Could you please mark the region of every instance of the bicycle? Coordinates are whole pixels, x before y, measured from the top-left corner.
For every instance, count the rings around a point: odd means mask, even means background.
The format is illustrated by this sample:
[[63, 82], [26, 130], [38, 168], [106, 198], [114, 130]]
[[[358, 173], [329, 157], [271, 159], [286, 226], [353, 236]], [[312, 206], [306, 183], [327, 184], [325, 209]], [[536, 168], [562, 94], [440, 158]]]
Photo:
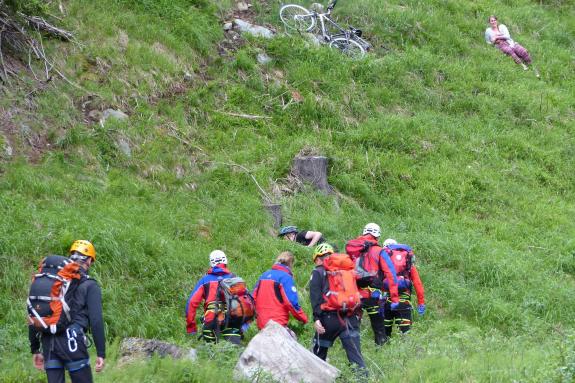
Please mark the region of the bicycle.
[[[311, 11], [299, 5], [293, 4], [289, 4], [285, 5], [280, 8], [280, 18], [287, 28], [301, 32], [311, 32], [319, 21], [321, 36], [324, 42], [329, 43], [330, 48], [336, 48], [340, 50], [345, 54], [353, 58], [362, 58], [371, 47], [367, 41], [361, 38], [362, 34], [361, 30], [350, 26], [348, 30], [344, 29], [331, 18], [331, 14], [338, 0], [333, 0], [328, 6], [325, 13], [319, 13], [315, 11]], [[336, 29], [337, 33], [330, 33], [329, 28]]]

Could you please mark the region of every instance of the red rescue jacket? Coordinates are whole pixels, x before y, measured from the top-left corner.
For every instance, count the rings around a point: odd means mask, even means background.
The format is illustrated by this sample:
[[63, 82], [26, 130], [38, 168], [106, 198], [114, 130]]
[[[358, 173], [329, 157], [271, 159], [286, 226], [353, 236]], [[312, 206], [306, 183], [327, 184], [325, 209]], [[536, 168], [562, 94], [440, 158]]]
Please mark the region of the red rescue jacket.
[[197, 310], [203, 300], [204, 302], [204, 311], [203, 322], [208, 323], [216, 319], [212, 304], [218, 301], [223, 303], [224, 299], [223, 296], [218, 297], [217, 294], [220, 280], [235, 277], [226, 267], [224, 264], [220, 264], [215, 267], [210, 268], [206, 274], [198, 282], [194, 288], [188, 299], [186, 307], [186, 313], [187, 333], [193, 333], [197, 332], [197, 327], [195, 319]]
[[273, 320], [283, 326], [287, 326], [290, 313], [298, 320], [305, 324], [308, 320], [307, 316], [298, 303], [298, 296], [291, 271], [287, 266], [280, 264], [274, 264], [271, 269], [263, 273], [256, 284], [253, 294], [256, 303], [257, 321], [257, 325], [260, 330], [267, 324], [269, 320]]

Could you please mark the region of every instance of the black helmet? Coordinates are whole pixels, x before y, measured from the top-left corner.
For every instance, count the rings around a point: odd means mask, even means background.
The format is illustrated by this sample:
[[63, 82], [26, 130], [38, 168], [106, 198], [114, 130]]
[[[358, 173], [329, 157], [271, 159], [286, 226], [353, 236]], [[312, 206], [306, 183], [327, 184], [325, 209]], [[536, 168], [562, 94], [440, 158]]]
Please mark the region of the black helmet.
[[297, 227], [293, 226], [285, 226], [280, 229], [278, 236], [282, 237], [287, 234], [292, 233], [297, 233]]

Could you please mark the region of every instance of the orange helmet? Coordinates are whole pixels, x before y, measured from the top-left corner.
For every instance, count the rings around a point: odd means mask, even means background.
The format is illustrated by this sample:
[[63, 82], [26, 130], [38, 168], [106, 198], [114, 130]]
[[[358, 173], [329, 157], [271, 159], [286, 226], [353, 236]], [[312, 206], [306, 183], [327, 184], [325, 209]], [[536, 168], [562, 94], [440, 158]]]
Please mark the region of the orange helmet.
[[91, 257], [94, 262], [96, 259], [96, 253], [95, 248], [92, 243], [86, 240], [76, 240], [71, 246], [69, 252], [70, 256], [73, 252], [78, 252], [85, 256]]

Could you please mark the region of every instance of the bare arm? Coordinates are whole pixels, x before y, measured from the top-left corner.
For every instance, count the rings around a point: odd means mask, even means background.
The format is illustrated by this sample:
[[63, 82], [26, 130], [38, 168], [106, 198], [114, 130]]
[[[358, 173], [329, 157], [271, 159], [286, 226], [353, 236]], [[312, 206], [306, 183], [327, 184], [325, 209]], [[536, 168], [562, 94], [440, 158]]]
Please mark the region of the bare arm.
[[306, 235], [305, 236], [306, 239], [311, 240], [309, 244], [306, 246], [311, 247], [312, 247], [316, 245], [319, 240], [321, 239], [322, 235], [322, 233], [321, 232], [311, 231], [307, 231]]

